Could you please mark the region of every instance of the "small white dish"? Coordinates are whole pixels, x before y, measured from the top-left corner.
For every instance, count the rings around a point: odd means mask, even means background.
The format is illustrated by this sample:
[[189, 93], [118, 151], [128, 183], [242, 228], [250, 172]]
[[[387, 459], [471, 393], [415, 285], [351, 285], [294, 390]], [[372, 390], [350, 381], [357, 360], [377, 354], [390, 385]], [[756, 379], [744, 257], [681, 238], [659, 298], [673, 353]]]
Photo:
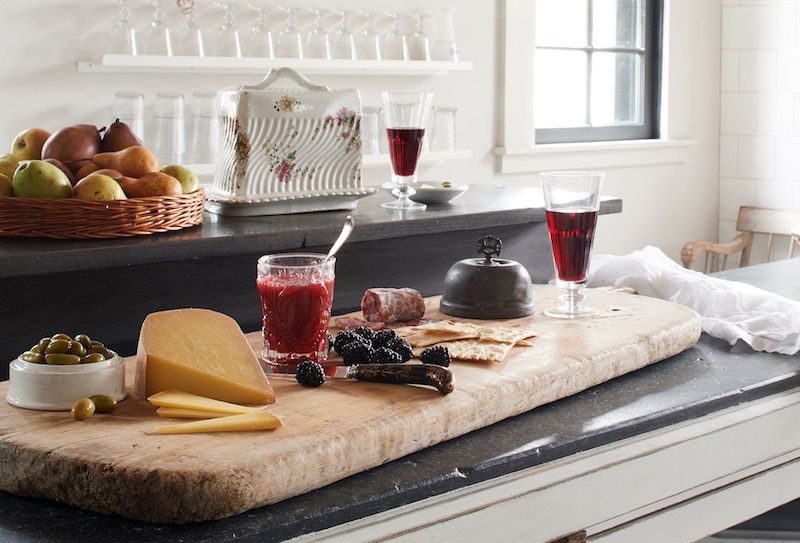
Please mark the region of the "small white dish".
[[86, 364], [70, 365], [52, 365], [31, 363], [16, 359], [9, 364], [9, 389], [5, 399], [9, 404], [26, 409], [53, 411], [69, 411], [76, 400], [99, 394], [109, 395], [117, 401], [123, 400], [127, 395], [125, 387], [125, 367], [124, 360], [112, 351], [113, 357], [105, 361]]
[[430, 205], [438, 205], [450, 203], [460, 197], [468, 190], [469, 186], [465, 184], [457, 184], [453, 183], [451, 187], [443, 188], [440, 181], [419, 181], [410, 185], [417, 192], [409, 197], [413, 201]]

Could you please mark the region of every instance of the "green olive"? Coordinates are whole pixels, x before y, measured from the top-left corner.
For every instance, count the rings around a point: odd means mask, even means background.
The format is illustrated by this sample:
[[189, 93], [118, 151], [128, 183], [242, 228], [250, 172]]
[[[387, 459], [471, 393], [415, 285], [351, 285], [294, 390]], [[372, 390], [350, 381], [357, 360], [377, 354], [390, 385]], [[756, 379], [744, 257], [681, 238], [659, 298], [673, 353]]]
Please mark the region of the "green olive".
[[86, 350], [80, 342], [74, 340], [70, 342], [70, 346], [67, 352], [70, 354], [73, 354], [82, 357], [86, 355]]
[[61, 339], [55, 339], [50, 342], [45, 351], [45, 354], [62, 353], [67, 353], [71, 346], [71, 340]]
[[92, 341], [88, 335], [84, 334], [79, 334], [75, 336], [74, 340], [78, 342], [84, 346], [84, 348], [88, 349], [91, 345]]
[[44, 363], [44, 356], [40, 353], [35, 352], [31, 351], [27, 351], [19, 355], [19, 360], [20, 359], [26, 362], [40, 364]]
[[51, 340], [62, 339], [69, 341], [71, 341], [73, 338], [63, 333], [59, 333], [52, 336]]
[[100, 362], [105, 360], [104, 354], [100, 353], [90, 353], [81, 358], [80, 363], [83, 364]]
[[43, 338], [39, 340], [38, 345], [40, 352], [44, 353], [52, 338], [48, 337], [43, 337]]
[[112, 358], [112, 355], [104, 345], [104, 344], [98, 341], [92, 341], [90, 346], [87, 352], [94, 353], [99, 353], [103, 355], [106, 360]]
[[444, 188], [452, 188], [453, 184], [449, 181], [445, 181], [441, 183], [441, 187]]
[[50, 354], [46, 354], [45, 357], [46, 363], [50, 365], [74, 365], [79, 363], [81, 359], [79, 356], [70, 354], [62, 353], [52, 353]]
[[39, 344], [37, 343], [30, 348], [29, 351], [35, 353], [43, 354], [39, 347]]
[[96, 412], [101, 414], [105, 414], [113, 412], [117, 406], [116, 400], [112, 397], [108, 395], [99, 394], [101, 395], [94, 395], [89, 398], [94, 404], [96, 408]]
[[84, 420], [90, 417], [95, 413], [96, 407], [92, 399], [86, 398], [76, 401], [73, 405], [71, 411], [72, 416], [75, 420], [80, 421]]

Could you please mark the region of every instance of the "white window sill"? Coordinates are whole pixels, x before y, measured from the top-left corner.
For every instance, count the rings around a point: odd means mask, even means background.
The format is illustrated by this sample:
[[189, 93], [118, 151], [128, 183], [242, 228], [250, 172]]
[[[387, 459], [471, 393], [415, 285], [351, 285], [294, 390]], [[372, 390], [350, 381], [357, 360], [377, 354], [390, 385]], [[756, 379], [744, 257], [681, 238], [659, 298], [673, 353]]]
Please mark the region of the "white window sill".
[[496, 148], [494, 152], [498, 156], [500, 173], [505, 174], [527, 173], [551, 170], [561, 170], [599, 168], [616, 168], [647, 165], [684, 163], [688, 160], [691, 148], [698, 143], [694, 140], [649, 139], [651, 140], [631, 140], [625, 141], [542, 144], [527, 148]]

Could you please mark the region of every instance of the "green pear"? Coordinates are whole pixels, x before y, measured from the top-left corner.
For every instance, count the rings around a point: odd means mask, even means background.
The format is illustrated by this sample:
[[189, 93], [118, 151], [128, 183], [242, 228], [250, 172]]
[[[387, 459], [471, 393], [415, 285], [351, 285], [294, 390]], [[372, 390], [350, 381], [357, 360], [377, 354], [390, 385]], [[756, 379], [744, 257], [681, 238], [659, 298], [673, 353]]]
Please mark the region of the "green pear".
[[117, 181], [107, 175], [92, 173], [80, 180], [74, 187], [74, 197], [79, 199], [88, 200], [104, 201], [113, 200], [122, 200], [127, 198], [123, 190]]
[[18, 197], [55, 199], [72, 197], [72, 186], [66, 175], [56, 166], [42, 160], [31, 160], [22, 163], [16, 170], [12, 182], [14, 195]]
[[4, 174], [0, 173], [0, 197], [9, 197], [13, 196], [13, 190], [11, 180]]
[[0, 155], [0, 173], [4, 174], [10, 179], [12, 179], [15, 171], [19, 165], [18, 161], [11, 153], [8, 153]]
[[161, 172], [173, 177], [179, 181], [182, 187], [184, 195], [196, 191], [199, 187], [199, 180], [196, 174], [192, 170], [180, 165], [170, 165], [161, 169]]

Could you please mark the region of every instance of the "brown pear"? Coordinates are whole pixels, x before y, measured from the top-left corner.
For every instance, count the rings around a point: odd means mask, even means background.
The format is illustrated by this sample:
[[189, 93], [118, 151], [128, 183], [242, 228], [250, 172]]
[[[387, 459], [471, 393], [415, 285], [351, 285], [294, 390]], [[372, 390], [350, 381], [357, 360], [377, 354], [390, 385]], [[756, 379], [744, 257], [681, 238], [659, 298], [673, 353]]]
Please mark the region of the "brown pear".
[[72, 172], [76, 176], [81, 169], [89, 164], [93, 164], [90, 159], [82, 159], [84, 160], [79, 160], [66, 163], [66, 165]]
[[82, 160], [90, 160], [99, 151], [101, 139], [99, 130], [93, 125], [81, 124], [64, 128], [54, 133], [45, 141], [41, 155], [43, 159], [54, 158], [65, 164], [71, 169], [76, 172], [71, 163]]
[[105, 131], [101, 142], [100, 149], [102, 153], [119, 151], [134, 146], [143, 146], [142, 142], [134, 133], [127, 124], [117, 119]]
[[133, 146], [122, 150], [114, 152], [96, 154], [93, 159], [93, 162], [102, 168], [107, 168], [116, 170], [129, 177], [139, 178], [150, 172], [157, 172], [159, 168], [158, 160], [149, 150], [142, 146]]
[[156, 196], [175, 196], [183, 194], [183, 190], [180, 182], [173, 177], [161, 172], [150, 172], [138, 178], [134, 178], [123, 176], [117, 180], [125, 193], [130, 198], [138, 198]]
[[111, 169], [99, 169], [92, 173], [95, 173], [105, 175], [110, 177], [113, 179], [118, 180], [123, 177], [124, 177], [119, 171]]
[[82, 166], [75, 174], [75, 177], [80, 180], [92, 173], [100, 169], [94, 162], [89, 161]]
[[56, 159], [45, 159], [45, 161], [54, 165], [60, 169], [66, 175], [73, 187], [76, 182], [76, 178], [67, 166], [60, 161]]

